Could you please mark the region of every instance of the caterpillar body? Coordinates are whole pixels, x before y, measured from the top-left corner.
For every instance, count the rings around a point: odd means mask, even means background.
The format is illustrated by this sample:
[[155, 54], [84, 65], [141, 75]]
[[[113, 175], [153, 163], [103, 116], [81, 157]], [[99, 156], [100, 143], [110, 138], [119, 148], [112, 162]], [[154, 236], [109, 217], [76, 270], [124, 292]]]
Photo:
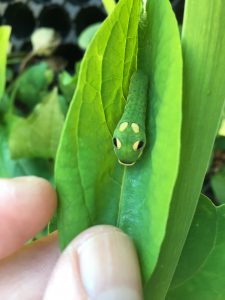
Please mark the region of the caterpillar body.
[[148, 79], [146, 75], [141, 70], [137, 70], [132, 76], [131, 78], [128, 95], [127, 102], [125, 106], [124, 112], [120, 120], [117, 125], [113, 134], [113, 144], [114, 150], [120, 164], [127, 166], [132, 166], [139, 159], [143, 152], [146, 142], [145, 124], [146, 120], [147, 92], [148, 94]]

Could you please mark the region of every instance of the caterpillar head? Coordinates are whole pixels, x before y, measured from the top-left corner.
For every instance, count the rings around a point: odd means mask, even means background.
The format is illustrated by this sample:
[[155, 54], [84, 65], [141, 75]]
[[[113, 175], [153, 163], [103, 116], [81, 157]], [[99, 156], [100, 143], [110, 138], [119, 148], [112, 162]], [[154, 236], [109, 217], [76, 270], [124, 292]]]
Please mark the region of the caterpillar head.
[[113, 142], [114, 150], [120, 164], [127, 166], [131, 166], [134, 165], [137, 160], [138, 160], [142, 153], [146, 144], [146, 139], [145, 132], [144, 128], [141, 128], [137, 123], [133, 123], [124, 122], [120, 123], [119, 123], [114, 132], [113, 137]]

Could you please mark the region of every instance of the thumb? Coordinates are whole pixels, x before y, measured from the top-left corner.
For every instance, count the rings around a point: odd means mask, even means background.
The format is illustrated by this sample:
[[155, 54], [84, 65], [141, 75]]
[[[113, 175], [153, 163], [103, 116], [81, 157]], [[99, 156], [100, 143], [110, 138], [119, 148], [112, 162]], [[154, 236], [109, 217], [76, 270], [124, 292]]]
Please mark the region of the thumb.
[[134, 247], [128, 236], [118, 229], [113, 226], [96, 226], [89, 229], [84, 232], [71, 242], [62, 255], [56, 265], [49, 282], [45, 293], [44, 300], [56, 299], [65, 299], [70, 300], [74, 299], [85, 300], [142, 300], [142, 295], [140, 271], [137, 256]]

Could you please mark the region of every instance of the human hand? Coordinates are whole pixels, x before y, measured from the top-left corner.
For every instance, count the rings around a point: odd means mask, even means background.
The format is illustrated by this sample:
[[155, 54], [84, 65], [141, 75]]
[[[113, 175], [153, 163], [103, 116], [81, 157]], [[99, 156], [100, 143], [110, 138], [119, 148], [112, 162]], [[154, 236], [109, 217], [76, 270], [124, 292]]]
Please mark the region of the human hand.
[[87, 300], [142, 300], [140, 272], [136, 253], [133, 245], [127, 236], [117, 228], [110, 226], [95, 226], [85, 231], [75, 238], [61, 254], [58, 247], [57, 232], [33, 243], [23, 246], [25, 242], [31, 238], [46, 225], [56, 209], [56, 193], [47, 181], [34, 177], [21, 177], [8, 180], [0, 179], [0, 294], [2, 300], [37, 300], [41, 299], [48, 300], [66, 299]]

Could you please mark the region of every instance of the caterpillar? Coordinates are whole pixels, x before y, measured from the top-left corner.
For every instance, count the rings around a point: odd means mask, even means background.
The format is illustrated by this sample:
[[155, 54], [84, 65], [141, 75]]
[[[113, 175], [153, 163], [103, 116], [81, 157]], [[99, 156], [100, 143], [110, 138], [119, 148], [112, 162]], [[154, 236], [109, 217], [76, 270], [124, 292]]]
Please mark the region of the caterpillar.
[[114, 150], [120, 164], [127, 166], [131, 166], [135, 164], [142, 154], [146, 144], [146, 135], [145, 131], [146, 111], [147, 102], [148, 84], [148, 79], [146, 75], [140, 70], [135, 71], [131, 78], [127, 100], [123, 114], [114, 131], [112, 141]]

